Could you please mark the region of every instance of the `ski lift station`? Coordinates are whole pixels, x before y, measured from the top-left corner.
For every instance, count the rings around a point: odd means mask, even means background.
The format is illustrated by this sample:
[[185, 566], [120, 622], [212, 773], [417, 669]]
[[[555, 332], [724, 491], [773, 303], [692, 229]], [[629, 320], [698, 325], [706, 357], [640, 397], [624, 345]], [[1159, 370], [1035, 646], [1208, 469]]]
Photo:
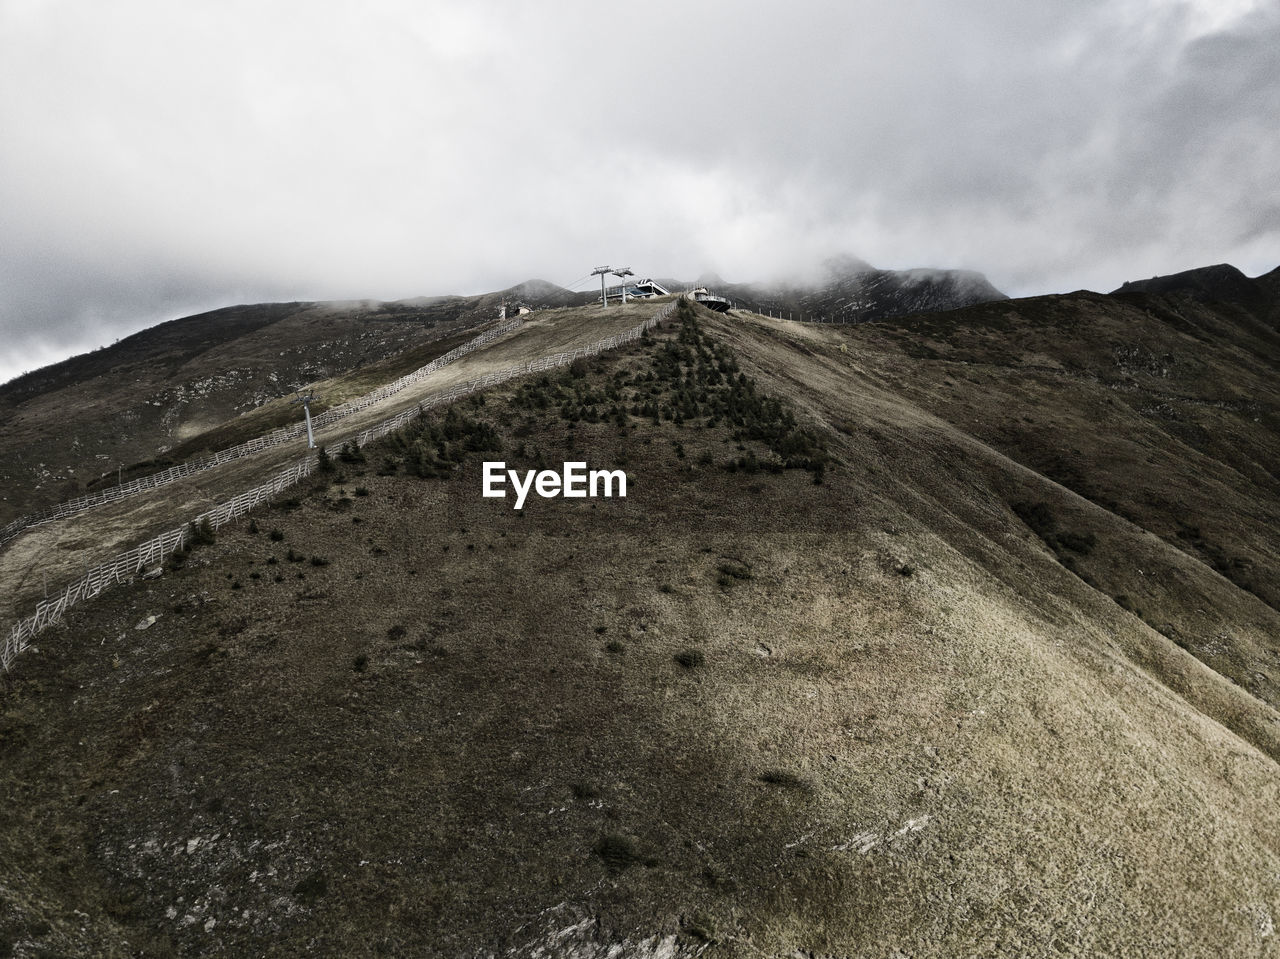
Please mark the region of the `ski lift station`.
[[626, 293], [629, 298], [638, 298], [642, 299], [669, 295], [670, 291], [666, 289], [651, 279], [644, 279], [627, 288]]

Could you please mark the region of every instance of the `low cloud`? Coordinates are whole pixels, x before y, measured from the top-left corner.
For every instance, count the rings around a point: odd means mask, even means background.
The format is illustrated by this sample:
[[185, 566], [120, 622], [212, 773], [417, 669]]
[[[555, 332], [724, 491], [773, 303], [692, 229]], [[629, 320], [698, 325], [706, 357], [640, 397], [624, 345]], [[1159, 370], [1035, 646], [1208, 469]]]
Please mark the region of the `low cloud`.
[[973, 268], [1011, 294], [1114, 288], [1126, 279], [1228, 260], [1251, 274], [1275, 267], [1280, 238], [1280, 137], [1272, 116], [1280, 95], [1280, 3], [1095, 0], [1065, 7], [1008, 0], [977, 6], [933, 2], [764, 5], [655, 3], [637, 11], [573, 2], [542, 8], [479, 3], [230, 3], [207, 7], [126, 0], [118, 4], [10, 2], [0, 5], [0, 281], [0, 379], [194, 309], [247, 300], [402, 296], [497, 289], [535, 275], [565, 285], [612, 259], [649, 275], [695, 276], [710, 269], [735, 282], [793, 276], [838, 253], [853, 253], [881, 267]]

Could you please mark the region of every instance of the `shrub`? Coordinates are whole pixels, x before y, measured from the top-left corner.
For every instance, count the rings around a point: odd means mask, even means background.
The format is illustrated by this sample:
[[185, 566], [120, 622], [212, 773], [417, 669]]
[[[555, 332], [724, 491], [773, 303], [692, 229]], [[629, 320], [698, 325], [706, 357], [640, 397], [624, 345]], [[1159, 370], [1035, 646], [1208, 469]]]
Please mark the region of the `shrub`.
[[270, 540], [274, 542], [281, 542], [285, 537], [283, 531], [277, 528], [274, 528], [270, 531], [269, 536]]
[[324, 873], [318, 871], [312, 873], [294, 885], [292, 893], [303, 905], [312, 905], [327, 892], [327, 879]]
[[1049, 505], [1043, 502], [1031, 503], [1021, 502], [1012, 504], [1012, 508], [1017, 516], [1034, 532], [1044, 540], [1056, 529], [1056, 523]]
[[1068, 532], [1061, 532], [1056, 535], [1056, 541], [1059, 546], [1082, 555], [1089, 555], [1092, 551], [1096, 544], [1096, 536], [1092, 533], [1079, 534]]
[[717, 569], [720, 574], [721, 585], [725, 585], [724, 581], [728, 580], [730, 585], [737, 580], [749, 580], [754, 577], [748, 565], [731, 561], [725, 561], [718, 564]]
[[636, 864], [644, 864], [652, 867], [658, 863], [655, 858], [642, 856], [637, 840], [633, 837], [617, 833], [609, 833], [602, 836], [593, 847], [593, 851], [600, 857], [611, 872], [617, 872]]
[[193, 521], [189, 524], [187, 542], [191, 548], [214, 544], [216, 536], [208, 517], [204, 517], [198, 524]]
[[696, 912], [686, 921], [685, 931], [695, 939], [705, 943], [715, 943], [717, 940], [714, 920], [705, 912]]
[[776, 768], [770, 768], [761, 772], [758, 777], [761, 782], [786, 788], [799, 789], [810, 789], [809, 783], [798, 775], [787, 770]]
[[676, 663], [685, 668], [690, 669], [700, 667], [705, 664], [705, 655], [702, 650], [695, 648], [689, 648], [677, 653], [673, 658]]

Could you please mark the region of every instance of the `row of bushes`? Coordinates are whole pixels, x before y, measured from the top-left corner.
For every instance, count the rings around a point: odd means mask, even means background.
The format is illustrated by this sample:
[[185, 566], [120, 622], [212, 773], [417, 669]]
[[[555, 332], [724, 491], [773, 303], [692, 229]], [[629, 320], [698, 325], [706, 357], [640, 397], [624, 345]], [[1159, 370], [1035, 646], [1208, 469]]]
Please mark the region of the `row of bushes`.
[[385, 475], [393, 474], [403, 467], [409, 474], [423, 478], [447, 477], [465, 458], [469, 452], [501, 452], [503, 444], [501, 435], [493, 425], [485, 421], [471, 418], [460, 412], [456, 406], [450, 406], [441, 420], [429, 421], [421, 418], [387, 437], [384, 447], [388, 452], [380, 471]]

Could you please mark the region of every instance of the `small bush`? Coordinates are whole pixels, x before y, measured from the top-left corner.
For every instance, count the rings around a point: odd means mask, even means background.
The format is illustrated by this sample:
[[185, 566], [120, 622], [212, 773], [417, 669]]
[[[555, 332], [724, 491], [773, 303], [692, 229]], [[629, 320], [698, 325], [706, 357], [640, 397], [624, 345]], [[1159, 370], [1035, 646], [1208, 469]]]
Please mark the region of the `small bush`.
[[312, 905], [327, 893], [327, 878], [323, 872], [318, 871], [312, 873], [294, 885], [292, 893], [303, 905]]
[[248, 527], [248, 532], [255, 535], [259, 533], [259, 528], [258, 524], [256, 520], [251, 518]]
[[1022, 521], [1034, 532], [1043, 539], [1047, 538], [1056, 528], [1056, 522], [1048, 504], [1042, 502], [1032, 503], [1021, 502], [1012, 504], [1012, 508]]
[[708, 887], [732, 891], [736, 890], [737, 883], [720, 868], [714, 864], [708, 864], [703, 869], [701, 875], [703, 881]]
[[357, 486], [354, 491], [356, 497], [366, 497], [370, 495], [369, 491], [366, 487], [362, 486]]
[[695, 648], [688, 648], [677, 653], [673, 657], [676, 663], [685, 668], [690, 669], [700, 667], [705, 664], [705, 655], [702, 650]]
[[617, 833], [609, 833], [601, 837], [592, 849], [600, 857], [611, 872], [617, 872], [637, 864], [652, 866], [657, 864], [656, 860], [641, 854], [637, 840], [633, 837]]
[[191, 547], [196, 547], [210, 545], [216, 541], [216, 535], [208, 517], [204, 517], [198, 524], [193, 521], [188, 527], [188, 542]]
[[353, 660], [353, 669], [355, 672], [362, 673], [367, 670], [369, 659], [366, 654], [358, 654]]
[[277, 528], [274, 528], [270, 531], [269, 535], [270, 541], [277, 542], [283, 541], [285, 537], [283, 531]]
[[1089, 555], [1093, 550], [1096, 544], [1096, 536], [1092, 533], [1079, 534], [1068, 532], [1061, 532], [1055, 536], [1057, 544], [1066, 549], [1081, 555]]
[[213, 643], [209, 642], [204, 644], [194, 653], [193, 657], [196, 662], [202, 664], [207, 664], [217, 660], [225, 659], [228, 655], [227, 650]]
[[326, 557], [313, 555], [310, 559], [310, 564], [314, 567], [323, 567], [329, 565], [330, 561]]
[[717, 583], [723, 589], [727, 589], [733, 586], [736, 582], [753, 579], [753, 575], [749, 567], [744, 564], [725, 560], [717, 565], [718, 576]]
[[695, 912], [686, 922], [684, 931], [695, 939], [705, 943], [716, 943], [716, 929], [714, 921], [706, 912]]
[[757, 778], [763, 783], [793, 789], [810, 789], [809, 783], [803, 778], [796, 774], [784, 769], [776, 768], [772, 768], [762, 771]]

